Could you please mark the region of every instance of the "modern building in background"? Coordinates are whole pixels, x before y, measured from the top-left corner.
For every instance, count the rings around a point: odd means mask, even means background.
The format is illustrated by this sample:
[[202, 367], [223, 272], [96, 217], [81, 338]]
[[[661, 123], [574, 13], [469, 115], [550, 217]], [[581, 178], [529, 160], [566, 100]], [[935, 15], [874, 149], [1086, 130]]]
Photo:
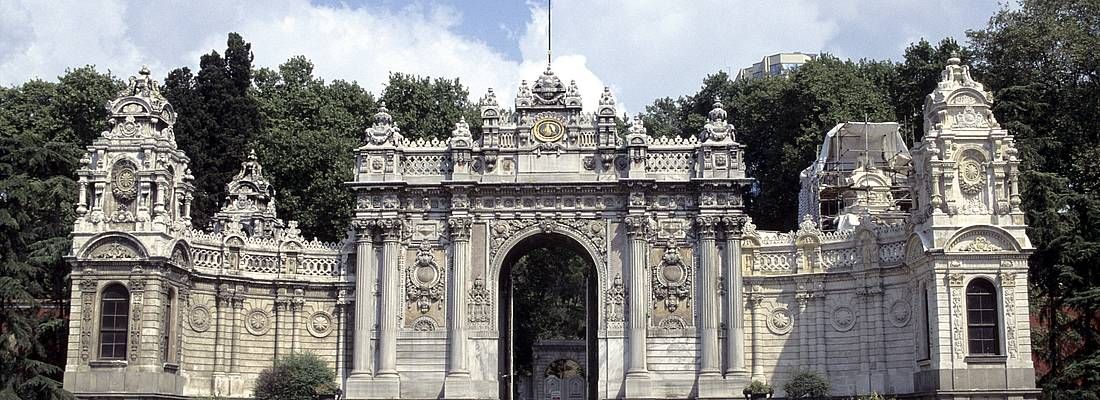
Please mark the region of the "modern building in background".
[[760, 62], [755, 63], [750, 67], [742, 69], [737, 73], [736, 80], [753, 79], [761, 78], [767, 76], [777, 76], [785, 74], [796, 69], [807, 62], [816, 58], [817, 54], [806, 54], [798, 52], [790, 53], [778, 53], [764, 57]]

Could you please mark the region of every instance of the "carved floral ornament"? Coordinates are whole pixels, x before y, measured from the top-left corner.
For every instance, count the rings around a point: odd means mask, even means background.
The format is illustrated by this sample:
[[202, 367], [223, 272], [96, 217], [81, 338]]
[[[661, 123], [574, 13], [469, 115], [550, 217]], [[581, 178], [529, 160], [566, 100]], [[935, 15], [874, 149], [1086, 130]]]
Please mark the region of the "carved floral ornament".
[[692, 270], [682, 261], [677, 248], [665, 248], [662, 263], [652, 268], [651, 284], [653, 288], [654, 308], [658, 308], [662, 301], [664, 306], [670, 312], [675, 312], [683, 301], [690, 299], [692, 288]]
[[793, 318], [789, 310], [784, 306], [779, 306], [773, 309], [772, 309], [767, 318], [766, 325], [771, 332], [778, 335], [784, 335], [790, 332], [793, 326]]
[[856, 317], [854, 312], [849, 306], [840, 306], [834, 309], [832, 317], [832, 325], [836, 331], [845, 332], [851, 330], [854, 326], [856, 322]]
[[416, 256], [416, 263], [406, 269], [406, 295], [410, 307], [414, 304], [421, 314], [425, 314], [429, 312], [432, 304], [442, 300], [446, 285], [445, 272], [436, 264], [430, 243], [423, 242]]
[[246, 328], [251, 335], [260, 336], [266, 334], [269, 328], [269, 315], [263, 310], [259, 309], [255, 309], [250, 311], [246, 318]]
[[135, 164], [128, 160], [122, 160], [114, 164], [111, 173], [112, 177], [111, 184], [112, 193], [117, 201], [128, 204], [136, 198], [137, 194], [137, 168]]
[[189, 324], [194, 332], [204, 332], [210, 329], [211, 320], [210, 311], [205, 306], [199, 305], [191, 308], [191, 310], [188, 316]]
[[332, 315], [324, 311], [317, 311], [312, 314], [307, 321], [307, 331], [313, 336], [319, 338], [327, 337], [332, 331], [335, 325]]

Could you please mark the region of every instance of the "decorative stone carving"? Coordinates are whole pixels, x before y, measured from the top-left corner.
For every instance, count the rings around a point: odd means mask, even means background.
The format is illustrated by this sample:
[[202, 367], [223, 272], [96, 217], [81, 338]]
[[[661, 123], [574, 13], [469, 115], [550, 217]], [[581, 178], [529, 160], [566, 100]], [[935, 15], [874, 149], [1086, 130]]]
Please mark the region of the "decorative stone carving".
[[306, 325], [308, 332], [313, 336], [319, 338], [327, 337], [333, 330], [335, 325], [332, 315], [324, 311], [315, 311], [309, 318]]
[[653, 289], [654, 308], [658, 307], [661, 301], [668, 312], [673, 312], [677, 310], [681, 303], [690, 299], [692, 291], [692, 271], [682, 260], [676, 248], [666, 248], [662, 259], [662, 263], [652, 268], [651, 284]]
[[688, 325], [684, 319], [677, 315], [669, 315], [660, 321], [658, 325], [659, 329], [670, 330], [684, 330]]
[[211, 315], [209, 309], [205, 306], [201, 305], [197, 305], [192, 307], [188, 317], [189, 323], [193, 331], [201, 333], [209, 330], [211, 323]]
[[959, 187], [963, 194], [971, 196], [979, 194], [986, 186], [986, 179], [983, 167], [976, 159], [968, 158], [959, 163]]
[[248, 332], [256, 336], [262, 336], [267, 333], [269, 326], [269, 316], [264, 310], [258, 309], [254, 309], [247, 314], [245, 326]]
[[712, 109], [708, 114], [708, 120], [700, 136], [700, 142], [715, 142], [734, 141], [734, 126], [726, 121], [727, 114], [721, 102], [716, 99]]
[[[141, 335], [141, 321], [144, 314], [143, 303], [146, 282], [146, 278], [137, 278], [130, 281], [129, 284], [131, 307], [130, 336], [130, 347], [128, 351], [130, 356], [130, 361], [136, 361], [140, 353]], [[140, 267], [135, 267], [135, 270], [140, 270]]]
[[846, 332], [852, 329], [856, 322], [856, 318], [855, 314], [851, 308], [847, 306], [841, 306], [834, 309], [831, 322], [835, 330], [842, 332]]
[[112, 193], [117, 201], [125, 205], [130, 204], [137, 196], [137, 167], [130, 160], [121, 160], [115, 164], [112, 170]]
[[894, 301], [889, 310], [890, 321], [894, 327], [905, 327], [910, 321], [912, 312], [912, 308], [908, 301], [899, 298], [898, 300]]
[[406, 295], [410, 306], [415, 304], [420, 313], [425, 314], [430, 310], [432, 304], [438, 303], [442, 300], [446, 285], [445, 272], [435, 263], [430, 244], [423, 242], [417, 253], [415, 264], [406, 269]]
[[85, 362], [89, 361], [91, 352], [92, 335], [95, 311], [95, 303], [98, 287], [98, 281], [91, 279], [87, 279], [80, 282], [81, 300], [81, 312], [82, 316], [81, 321], [80, 354], [81, 360]]
[[421, 332], [431, 332], [437, 330], [438, 326], [434, 319], [427, 316], [423, 316], [418, 318], [412, 323], [412, 327], [414, 331]]
[[139, 258], [137, 251], [127, 244], [116, 241], [112, 241], [98, 246], [89, 253], [89, 258], [100, 259], [134, 259]]
[[778, 306], [771, 311], [767, 318], [766, 325], [771, 332], [778, 335], [785, 335], [791, 331], [793, 324], [793, 319], [789, 310], [784, 306]]
[[470, 231], [472, 224], [471, 218], [457, 217], [452, 217], [447, 220], [448, 227], [452, 240], [470, 240]]
[[1016, 272], [1001, 272], [999, 276], [1001, 287], [1003, 301], [1007, 352], [1010, 358], [1019, 358], [1019, 347], [1017, 335], [1017, 321], [1015, 295], [1016, 287]]
[[984, 236], [977, 236], [968, 244], [959, 250], [966, 252], [994, 252], [1003, 250], [1000, 247], [992, 243], [989, 239]]
[[373, 145], [392, 145], [403, 140], [403, 137], [400, 133], [399, 128], [394, 125], [393, 119], [385, 105], [385, 102], [381, 102], [378, 111], [374, 116], [374, 122], [373, 126], [367, 129], [364, 136], [364, 142]]
[[964, 341], [963, 310], [964, 308], [963, 303], [964, 299], [963, 294], [963, 290], [964, 276], [960, 273], [950, 273], [948, 276], [948, 284], [951, 293], [950, 296], [951, 330], [952, 346], [954, 350], [954, 357], [961, 360], [965, 355]]
[[625, 313], [624, 308], [626, 292], [624, 286], [621, 274], [617, 273], [606, 293], [606, 305], [607, 309], [605, 319], [609, 322], [617, 322], [621, 323], [625, 318]]
[[468, 301], [468, 321], [475, 326], [486, 328], [492, 320], [492, 296], [482, 277], [478, 277], [474, 279], [472, 287], [469, 292]]

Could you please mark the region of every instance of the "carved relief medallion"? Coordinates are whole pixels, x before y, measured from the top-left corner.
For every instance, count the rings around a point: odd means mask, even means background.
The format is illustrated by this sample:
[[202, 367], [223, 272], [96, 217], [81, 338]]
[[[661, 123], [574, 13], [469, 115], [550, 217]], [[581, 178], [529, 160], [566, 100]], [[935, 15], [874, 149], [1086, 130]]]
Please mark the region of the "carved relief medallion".
[[317, 311], [311, 315], [307, 323], [307, 331], [313, 336], [319, 338], [327, 337], [332, 331], [335, 325], [332, 316], [328, 313], [324, 311]]
[[791, 331], [793, 323], [793, 319], [788, 309], [784, 306], [779, 306], [771, 311], [767, 320], [767, 325], [770, 331], [778, 335], [785, 335]]
[[192, 329], [197, 332], [204, 332], [210, 329], [210, 311], [204, 306], [193, 306], [189, 315], [189, 323]]
[[912, 311], [911, 306], [908, 301], [899, 299], [893, 303], [890, 309], [890, 322], [896, 327], [904, 327], [909, 323]]
[[267, 313], [260, 309], [254, 309], [246, 316], [246, 328], [251, 335], [260, 336], [266, 334], [269, 328], [269, 318]]
[[832, 325], [834, 329], [841, 332], [845, 332], [850, 330], [854, 327], [856, 320], [855, 314], [851, 308], [846, 306], [841, 306], [834, 309], [832, 319]]

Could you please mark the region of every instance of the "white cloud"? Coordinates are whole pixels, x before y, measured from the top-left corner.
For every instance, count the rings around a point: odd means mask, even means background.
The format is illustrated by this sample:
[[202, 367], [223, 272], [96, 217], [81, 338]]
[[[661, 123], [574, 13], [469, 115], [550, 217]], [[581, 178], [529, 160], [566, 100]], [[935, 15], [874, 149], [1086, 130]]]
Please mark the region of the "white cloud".
[[[315, 63], [315, 75], [328, 79], [354, 80], [377, 93], [392, 72], [461, 78], [476, 99], [492, 86], [503, 104], [510, 104], [520, 79], [535, 80], [545, 67], [546, 11], [540, 4], [529, 4], [530, 18], [524, 28], [507, 33], [520, 50], [521, 60], [513, 59], [482, 41], [460, 34], [463, 19], [478, 21], [492, 16], [462, 14], [460, 10], [429, 3], [396, 10], [370, 6], [316, 5], [304, 0], [227, 2], [212, 0], [159, 4], [104, 0], [80, 2], [41, 2], [15, 0], [0, 3], [0, 84], [13, 85], [34, 77], [53, 79], [69, 67], [92, 64], [124, 77], [148, 63], [159, 78], [176, 66], [197, 66], [199, 55], [224, 48], [226, 32], [240, 32], [253, 46], [256, 66], [274, 67], [295, 55], [305, 55]], [[745, 67], [766, 55], [781, 51], [832, 52], [843, 57], [899, 58], [905, 45], [921, 36], [935, 41], [945, 35], [961, 35], [963, 29], [982, 26], [996, 5], [948, 0], [905, 0], [888, 4], [874, 1], [846, 0], [825, 3], [808, 0], [748, 1], [702, 0], [689, 2], [557, 0], [554, 4], [554, 70], [563, 81], [576, 80], [589, 110], [593, 108], [604, 85], [612, 87], [622, 110], [640, 111], [655, 98], [693, 93], [708, 73]]]

